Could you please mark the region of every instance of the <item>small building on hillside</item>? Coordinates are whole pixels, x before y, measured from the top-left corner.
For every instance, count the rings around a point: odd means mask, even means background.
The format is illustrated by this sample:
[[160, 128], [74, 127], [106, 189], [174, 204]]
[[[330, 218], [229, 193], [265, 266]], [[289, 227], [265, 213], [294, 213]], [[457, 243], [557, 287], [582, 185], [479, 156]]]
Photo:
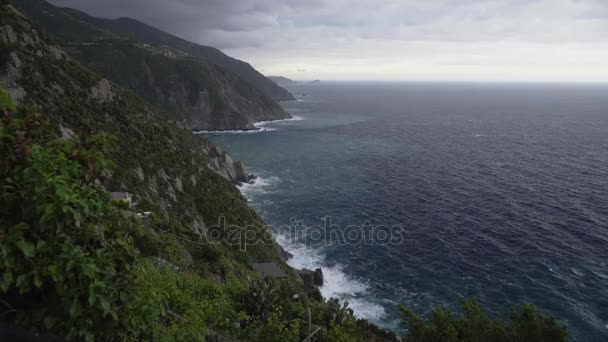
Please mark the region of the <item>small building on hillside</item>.
[[127, 203], [131, 208], [132, 202], [132, 195], [127, 192], [111, 192], [111, 196], [113, 200], [118, 201], [124, 202]]

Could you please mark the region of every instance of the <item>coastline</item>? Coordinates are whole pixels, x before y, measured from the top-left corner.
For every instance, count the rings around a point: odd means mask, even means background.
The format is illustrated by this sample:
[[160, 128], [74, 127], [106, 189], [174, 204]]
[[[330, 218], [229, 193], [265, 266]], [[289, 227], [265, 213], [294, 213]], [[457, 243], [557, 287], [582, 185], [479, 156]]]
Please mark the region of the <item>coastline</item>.
[[273, 131], [278, 129], [275, 127], [266, 127], [266, 125], [280, 123], [280, 122], [297, 121], [306, 119], [300, 116], [292, 115], [292, 118], [263, 121], [259, 121], [252, 124], [256, 128], [250, 129], [228, 130], [207, 130], [193, 131], [193, 134], [252, 134]]
[[[346, 271], [346, 265], [334, 263], [328, 260], [321, 249], [312, 248], [308, 245], [299, 241], [293, 241], [289, 236], [278, 234], [273, 227], [275, 223], [263, 218], [272, 231], [274, 240], [290, 257], [285, 259], [286, 264], [297, 272], [304, 270], [312, 271], [321, 268], [323, 276], [323, 285], [316, 287], [325, 300], [336, 298], [344, 302], [348, 302], [357, 317], [362, 319], [366, 319], [389, 330], [395, 330], [398, 323], [387, 321], [387, 313], [383, 306], [376, 302], [369, 300], [371, 285], [368, 280], [355, 278]], [[247, 200], [248, 205], [254, 209], [259, 215], [263, 216], [263, 211], [260, 207], [264, 201], [256, 197], [279, 191], [281, 180], [278, 176], [271, 176], [264, 172], [256, 173], [257, 178], [254, 183], [244, 183], [236, 187]]]

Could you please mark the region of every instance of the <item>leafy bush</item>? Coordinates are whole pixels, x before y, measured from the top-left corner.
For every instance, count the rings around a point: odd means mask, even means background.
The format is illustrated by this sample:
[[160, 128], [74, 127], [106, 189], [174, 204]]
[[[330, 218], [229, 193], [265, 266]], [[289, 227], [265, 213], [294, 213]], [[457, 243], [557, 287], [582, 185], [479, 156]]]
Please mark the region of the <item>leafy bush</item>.
[[[16, 107], [14, 103], [8, 94], [4, 89], [0, 89], [0, 106], [6, 108], [11, 111], [16, 111]], [[3, 63], [0, 63], [0, 67], [1, 67]]]
[[5, 117], [0, 128], [3, 167], [0, 182], [0, 286], [3, 300], [14, 312], [14, 320], [23, 326], [63, 335], [68, 339], [80, 339], [93, 340], [96, 333], [110, 331], [116, 328], [118, 316], [125, 304], [125, 292], [128, 285], [128, 276], [137, 258], [137, 250], [133, 247], [129, 232], [138, 229], [137, 224], [125, 217], [123, 213], [95, 183], [99, 182], [108, 163], [101, 156], [107, 137], [98, 136], [76, 142], [46, 141], [36, 119], [30, 116], [23, 120]]

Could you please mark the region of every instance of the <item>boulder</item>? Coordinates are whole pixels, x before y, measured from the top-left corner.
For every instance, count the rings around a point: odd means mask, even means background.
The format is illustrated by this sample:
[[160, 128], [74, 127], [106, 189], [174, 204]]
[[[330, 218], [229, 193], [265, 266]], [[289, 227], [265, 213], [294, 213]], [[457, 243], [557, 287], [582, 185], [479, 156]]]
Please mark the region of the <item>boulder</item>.
[[314, 276], [313, 281], [314, 285], [319, 286], [323, 286], [324, 284], [324, 276], [321, 268], [317, 268], [314, 272]]
[[306, 269], [299, 270], [298, 273], [302, 279], [306, 287], [310, 289], [314, 288], [318, 286], [323, 286], [324, 281], [323, 277], [322, 268], [318, 268], [313, 271]]

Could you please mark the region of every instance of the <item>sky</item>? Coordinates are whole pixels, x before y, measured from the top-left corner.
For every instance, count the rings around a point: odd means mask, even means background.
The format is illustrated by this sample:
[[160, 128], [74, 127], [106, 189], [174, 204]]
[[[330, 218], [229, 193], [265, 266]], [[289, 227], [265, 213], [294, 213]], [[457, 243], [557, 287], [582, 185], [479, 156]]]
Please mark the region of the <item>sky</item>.
[[500, 81], [608, 81], [608, 0], [240, 0], [50, 0], [55, 5], [77, 8], [96, 16], [111, 18], [131, 17], [196, 43], [213, 46], [236, 58], [248, 61], [265, 75], [280, 75], [296, 79], [357, 80]]

